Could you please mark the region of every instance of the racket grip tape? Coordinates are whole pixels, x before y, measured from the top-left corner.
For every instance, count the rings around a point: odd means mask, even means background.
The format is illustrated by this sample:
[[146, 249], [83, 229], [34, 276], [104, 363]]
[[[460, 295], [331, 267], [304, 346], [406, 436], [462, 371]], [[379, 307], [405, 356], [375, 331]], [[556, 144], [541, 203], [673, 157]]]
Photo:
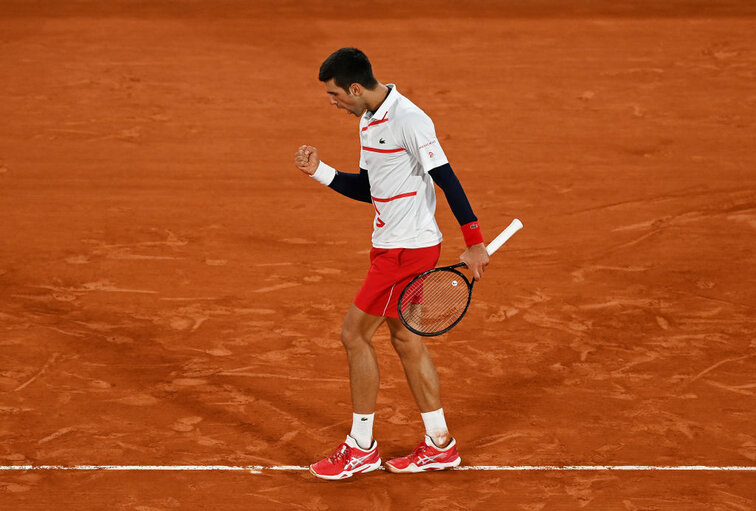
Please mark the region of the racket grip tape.
[[519, 219], [514, 219], [509, 226], [504, 229], [486, 248], [488, 255], [491, 256], [518, 231], [524, 226]]

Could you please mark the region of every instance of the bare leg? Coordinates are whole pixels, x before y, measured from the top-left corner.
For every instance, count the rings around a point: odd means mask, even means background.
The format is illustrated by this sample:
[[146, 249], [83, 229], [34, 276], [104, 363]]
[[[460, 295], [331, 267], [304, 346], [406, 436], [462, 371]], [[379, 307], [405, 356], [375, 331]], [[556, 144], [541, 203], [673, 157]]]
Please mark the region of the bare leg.
[[[422, 413], [438, 410], [441, 406], [439, 379], [433, 362], [422, 338], [406, 329], [399, 319], [393, 318], [387, 318], [387, 323], [391, 332], [391, 340], [395, 350], [401, 359], [409, 386], [419, 408]], [[446, 445], [450, 439], [448, 431], [438, 432], [433, 439], [440, 446]]]
[[377, 329], [383, 322], [385, 318], [371, 315], [364, 312], [352, 305], [346, 314], [342, 329], [342, 342], [347, 353], [350, 375], [350, 386], [354, 413], [363, 414], [374, 414], [379, 386], [379, 370], [371, 339]]

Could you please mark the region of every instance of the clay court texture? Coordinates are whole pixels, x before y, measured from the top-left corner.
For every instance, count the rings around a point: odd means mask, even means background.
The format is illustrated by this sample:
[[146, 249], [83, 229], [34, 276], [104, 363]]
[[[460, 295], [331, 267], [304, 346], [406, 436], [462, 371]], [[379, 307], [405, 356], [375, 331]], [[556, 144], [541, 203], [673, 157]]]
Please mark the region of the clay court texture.
[[[0, 508], [9, 510], [464, 509], [726, 510], [756, 509], [756, 272], [756, 8], [752, 1], [557, 1], [443, 2], [42, 1], [2, 0], [0, 9]], [[342, 46], [357, 46], [370, 55], [378, 80], [395, 85], [433, 118], [441, 142], [490, 239], [517, 216], [526, 226], [493, 257], [467, 315], [452, 332], [427, 341], [441, 378], [444, 409], [467, 470], [402, 476], [380, 471], [335, 483], [315, 479], [302, 468], [332, 452], [351, 427], [351, 408], [346, 361], [339, 339], [340, 323], [367, 270], [373, 207], [351, 201], [303, 176], [293, 165], [294, 151], [304, 143], [317, 146], [324, 160], [342, 171], [357, 172], [359, 150], [357, 119], [330, 106], [316, 71], [327, 54]], [[373, 339], [382, 372], [375, 432], [384, 459], [407, 454], [423, 437], [422, 423], [385, 328]], [[465, 246], [442, 194], [437, 215], [445, 238], [440, 263], [454, 264]]]

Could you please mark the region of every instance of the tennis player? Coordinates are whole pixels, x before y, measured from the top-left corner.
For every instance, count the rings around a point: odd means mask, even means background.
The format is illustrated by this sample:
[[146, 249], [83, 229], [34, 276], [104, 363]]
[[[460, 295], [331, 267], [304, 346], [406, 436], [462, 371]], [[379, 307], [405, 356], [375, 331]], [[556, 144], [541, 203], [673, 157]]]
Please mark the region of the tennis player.
[[341, 479], [380, 468], [381, 460], [372, 432], [379, 382], [379, 370], [371, 339], [378, 328], [385, 322], [390, 330], [392, 344], [402, 362], [410, 389], [419, 408], [426, 432], [424, 441], [409, 455], [385, 462], [389, 471], [400, 473], [414, 473], [456, 467], [461, 461], [454, 438], [449, 433], [441, 404], [439, 379], [433, 362], [422, 338], [406, 329], [398, 317], [398, 300], [402, 290], [414, 276], [436, 266], [439, 258], [442, 236], [435, 219], [436, 200], [434, 183], [442, 189], [452, 211], [460, 225], [467, 248], [459, 257], [478, 280], [489, 262], [479, 225], [462, 187], [454, 173], [439, 142], [431, 119], [392, 84], [384, 85], [375, 79], [368, 57], [356, 48], [340, 48], [322, 63], [319, 74], [331, 104], [360, 118], [360, 173], [341, 173], [322, 161], [315, 146], [303, 145], [295, 153], [295, 166], [319, 182], [352, 199], [372, 204], [375, 211], [369, 271], [344, 319], [341, 338], [348, 360], [353, 411], [352, 430], [332, 455], [310, 466], [311, 473], [323, 479]]

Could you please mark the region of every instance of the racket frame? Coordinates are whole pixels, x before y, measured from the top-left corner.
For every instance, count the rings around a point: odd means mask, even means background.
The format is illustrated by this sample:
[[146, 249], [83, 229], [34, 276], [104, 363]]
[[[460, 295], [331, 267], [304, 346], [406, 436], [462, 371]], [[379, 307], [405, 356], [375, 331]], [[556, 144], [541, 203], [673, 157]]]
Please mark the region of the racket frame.
[[[449, 330], [459, 323], [466, 313], [469, 307], [471, 301], [473, 285], [476, 279], [470, 280], [462, 273], [455, 269], [466, 265], [463, 263], [459, 263], [454, 265], [442, 267], [434, 268], [420, 274], [411, 280], [405, 287], [400, 295], [398, 302], [398, 312], [399, 318], [406, 328], [415, 334], [426, 337], [441, 335]], [[465, 308], [456, 321], [446, 328], [440, 331], [431, 333], [418, 331], [409, 325], [402, 312], [402, 299], [407, 291], [415, 281], [437, 271], [450, 271], [460, 276], [468, 286], [468, 299]], [[488, 255], [491, 256], [518, 231], [524, 226], [519, 219], [515, 218], [486, 248]]]
[[[456, 268], [467, 266], [463, 263], [459, 263], [454, 265], [434, 268], [426, 271], [413, 278], [404, 288], [398, 300], [398, 308], [399, 318], [407, 329], [416, 334], [425, 337], [438, 336], [448, 331], [458, 324], [465, 315], [471, 302], [473, 286], [476, 279], [471, 280]], [[457, 275], [464, 281], [468, 289], [468, 295], [464, 310], [460, 313], [458, 318], [451, 324], [442, 330], [438, 331], [428, 332], [421, 331], [413, 328], [405, 318], [401, 308], [402, 301], [406, 292], [412, 287], [412, 284], [421, 279], [425, 279], [428, 275], [442, 271], [449, 272]]]

